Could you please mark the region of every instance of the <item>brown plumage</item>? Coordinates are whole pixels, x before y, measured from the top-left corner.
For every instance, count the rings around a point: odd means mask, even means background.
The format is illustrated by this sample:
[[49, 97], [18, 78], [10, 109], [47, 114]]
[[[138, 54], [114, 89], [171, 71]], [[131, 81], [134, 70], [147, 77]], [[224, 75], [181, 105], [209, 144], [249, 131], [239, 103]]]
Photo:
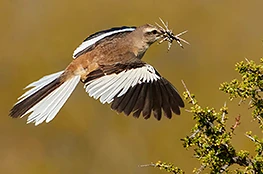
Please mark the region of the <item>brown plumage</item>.
[[174, 86], [164, 78], [151, 66], [141, 60], [141, 59], [151, 44], [163, 37], [163, 32], [160, 28], [147, 24], [137, 28], [129, 27], [114, 28], [96, 33], [87, 38], [80, 47], [75, 50], [74, 55], [74, 59], [67, 67], [64, 71], [44, 77], [30, 85], [31, 89], [14, 105], [10, 112], [10, 117], [20, 117], [25, 115], [28, 111], [32, 111], [28, 118], [28, 122], [33, 122], [37, 125], [44, 121], [48, 122], [53, 119], [73, 91], [79, 80], [85, 83], [86, 92], [96, 99], [99, 98], [102, 103], [111, 103], [111, 108], [120, 113], [122, 112], [127, 115], [133, 114], [137, 119], [141, 114], [146, 120], [150, 117], [152, 112], [157, 121], [161, 119], [163, 113], [168, 118], [172, 118], [172, 112], [179, 115], [180, 113], [180, 107], [184, 107], [184, 103]]

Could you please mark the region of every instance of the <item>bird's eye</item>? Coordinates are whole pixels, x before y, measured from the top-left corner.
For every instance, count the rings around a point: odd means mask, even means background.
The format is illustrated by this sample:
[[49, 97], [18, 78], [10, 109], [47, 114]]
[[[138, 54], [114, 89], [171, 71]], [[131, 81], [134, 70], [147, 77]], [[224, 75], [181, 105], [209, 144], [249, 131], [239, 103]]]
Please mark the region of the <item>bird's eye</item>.
[[153, 34], [157, 34], [157, 30], [154, 30], [150, 32]]
[[150, 30], [152, 31], [147, 31], [146, 34], [149, 35], [155, 35], [159, 32], [156, 30]]

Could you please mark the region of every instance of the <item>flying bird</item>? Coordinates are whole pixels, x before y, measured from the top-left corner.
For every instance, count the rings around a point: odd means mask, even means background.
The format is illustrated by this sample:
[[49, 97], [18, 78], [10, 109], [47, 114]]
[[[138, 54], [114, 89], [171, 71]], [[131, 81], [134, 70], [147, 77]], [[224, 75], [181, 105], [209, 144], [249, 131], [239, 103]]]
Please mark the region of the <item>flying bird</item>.
[[9, 115], [14, 118], [21, 117], [28, 115], [27, 123], [32, 123], [38, 125], [45, 121], [48, 123], [55, 117], [80, 81], [84, 84], [85, 91], [92, 97], [99, 100], [104, 104], [106, 103], [111, 104], [111, 108], [119, 113], [130, 114], [137, 118], [141, 115], [146, 119], [150, 117], [152, 112], [156, 120], [160, 120], [163, 112], [166, 117], [170, 119], [173, 113], [180, 115], [180, 108], [184, 107], [184, 103], [177, 90], [170, 82], [160, 75], [154, 67], [141, 60], [150, 45], [159, 40], [169, 42], [169, 47], [174, 39], [181, 45], [180, 41], [187, 42], [179, 37], [182, 33], [175, 35], [167, 28], [164, 28], [159, 25], [156, 26], [147, 24], [137, 27], [117, 27], [97, 32], [87, 37], [73, 53], [74, 60], [62, 71], [49, 75], [43, 77], [24, 88], [27, 90], [18, 100], [10, 111]]

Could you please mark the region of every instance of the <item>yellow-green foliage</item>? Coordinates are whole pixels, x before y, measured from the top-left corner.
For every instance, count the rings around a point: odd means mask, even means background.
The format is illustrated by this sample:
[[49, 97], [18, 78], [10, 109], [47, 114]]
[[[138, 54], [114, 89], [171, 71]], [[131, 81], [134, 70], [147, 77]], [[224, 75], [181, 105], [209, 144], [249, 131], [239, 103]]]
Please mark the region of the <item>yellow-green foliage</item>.
[[[183, 145], [186, 149], [190, 148], [194, 149], [194, 157], [200, 161], [200, 168], [192, 170], [195, 173], [200, 173], [205, 169], [209, 169], [210, 173], [224, 173], [222, 172], [231, 173], [263, 173], [263, 139], [260, 140], [255, 134], [254, 137], [250, 131], [245, 135], [255, 143], [255, 154], [253, 157], [248, 151], [244, 150], [237, 151], [231, 142], [233, 131], [239, 124], [239, 118], [236, 118], [236, 124], [230, 129], [226, 129], [226, 123], [228, 120], [227, 113], [228, 115], [228, 108], [224, 105], [218, 112], [213, 108], [203, 107], [199, 105], [194, 95], [189, 92], [187, 88], [185, 93], [184, 91], [184, 97], [191, 105], [190, 111], [193, 115], [193, 119], [196, 123], [192, 129], [190, 135], [182, 139]], [[234, 79], [229, 83], [226, 82], [221, 85], [220, 90], [228, 94], [231, 100], [238, 98], [242, 100], [251, 99], [250, 104], [253, 109], [252, 116], [257, 119], [261, 130], [263, 127], [263, 99], [262, 95], [263, 89], [263, 59], [261, 59], [261, 64], [257, 65], [255, 62], [246, 60], [236, 64], [236, 70], [241, 76], [241, 80]], [[183, 173], [182, 170], [170, 163], [158, 161], [157, 163], [152, 163], [153, 166], [168, 172], [176, 173]], [[230, 171], [229, 167], [234, 164], [239, 165], [241, 169]]]

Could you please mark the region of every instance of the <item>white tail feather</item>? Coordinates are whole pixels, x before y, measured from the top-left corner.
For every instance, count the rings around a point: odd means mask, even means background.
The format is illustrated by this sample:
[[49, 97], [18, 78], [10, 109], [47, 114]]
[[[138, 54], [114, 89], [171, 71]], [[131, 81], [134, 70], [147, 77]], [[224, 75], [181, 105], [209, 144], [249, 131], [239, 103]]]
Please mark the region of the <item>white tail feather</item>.
[[[36, 126], [40, 124], [45, 121], [46, 121], [46, 123], [50, 122], [56, 115], [62, 107], [73, 91], [78, 83], [80, 79], [80, 76], [75, 76], [66, 81], [53, 91], [40, 101], [31, 108], [20, 117], [22, 117], [30, 113], [29, 117], [28, 115], [27, 123], [35, 123]], [[20, 97], [19, 96], [19, 100], [16, 104], [20, 103], [20, 102], [29, 97], [39, 90], [53, 81], [59, 77], [63, 72], [62, 70], [61, 72], [55, 73], [44, 77], [28, 85], [25, 89], [28, 88], [33, 87], [33, 88], [26, 92]]]
[[27, 124], [32, 122], [36, 124], [34, 125], [38, 125], [45, 121], [46, 119], [46, 123], [50, 122], [56, 115], [69, 97], [70, 95], [73, 91], [78, 83], [80, 79], [80, 76], [76, 76], [69, 80], [68, 80], [43, 99], [33, 107], [25, 113], [25, 115], [31, 112], [32, 112], [29, 116], [27, 120]]
[[29, 89], [27, 88], [34, 87], [32, 88], [26, 92], [21, 96], [17, 99], [20, 100], [16, 103], [14, 104], [18, 104], [19, 103], [33, 94], [37, 91], [50, 83], [54, 80], [58, 78], [64, 71], [61, 71], [56, 73], [48, 75], [47, 75], [43, 77], [37, 81], [33, 82], [24, 88], [25, 89]]

